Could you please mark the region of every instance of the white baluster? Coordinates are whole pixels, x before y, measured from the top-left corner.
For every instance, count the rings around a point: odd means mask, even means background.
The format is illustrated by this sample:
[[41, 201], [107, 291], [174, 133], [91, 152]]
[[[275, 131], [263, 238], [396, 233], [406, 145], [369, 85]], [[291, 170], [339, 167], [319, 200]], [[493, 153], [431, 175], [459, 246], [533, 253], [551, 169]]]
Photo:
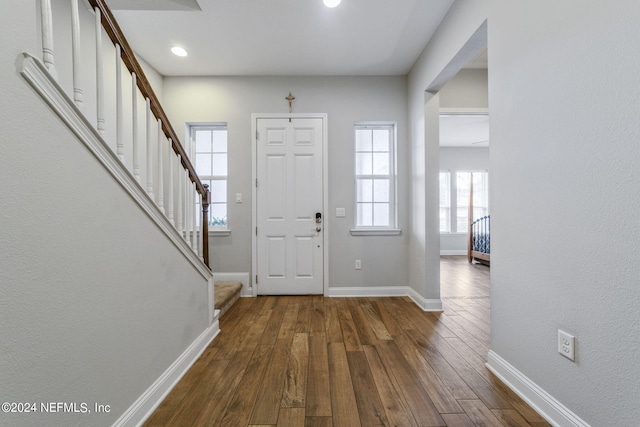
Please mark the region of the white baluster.
[[152, 200], [154, 199], [153, 190], [153, 184], [152, 161], [152, 149], [151, 126], [152, 114], [151, 109], [150, 102], [149, 98], [146, 98], [146, 121], [147, 155], [147, 166], [146, 164], [147, 172], [147, 191]]
[[117, 155], [120, 160], [124, 163], [124, 156], [123, 113], [122, 81], [122, 71], [121, 46], [116, 43], [116, 121], [116, 133]]
[[80, 23], [78, 5], [78, 0], [71, 0], [72, 18], [72, 47], [73, 83], [74, 101], [79, 108], [83, 106], [83, 91], [80, 85], [80, 64], [81, 60], [80, 58], [81, 54], [80, 35]]
[[132, 81], [132, 148], [133, 152], [132, 155], [133, 174], [135, 179], [140, 183], [140, 174], [139, 151], [138, 121], [137, 91], [137, 78], [135, 73], [131, 73]]
[[97, 6], [95, 9], [96, 24], [96, 85], [97, 91], [96, 95], [97, 109], [97, 130], [100, 135], [104, 135], [105, 129], [104, 100], [104, 78], [102, 42], [102, 35], [101, 12]]
[[163, 159], [163, 141], [165, 136], [162, 130], [162, 122], [159, 118], [157, 121], [158, 127], [157, 143], [158, 159], [158, 189], [157, 204], [161, 212], [165, 214], [164, 197], [164, 192]]
[[174, 187], [175, 183], [174, 178], [174, 167], [175, 159], [173, 155], [172, 144], [171, 138], [168, 139], [169, 145], [168, 173], [168, 181], [169, 185], [168, 190], [168, 200], [167, 202], [168, 206], [168, 210], [167, 215], [169, 220], [171, 224], [175, 226], [174, 215]]
[[197, 210], [196, 215], [200, 217], [200, 226], [198, 232], [197, 240], [198, 252], [199, 257], [203, 260], [203, 232], [204, 222], [202, 216], [202, 198], [200, 194], [196, 192], [196, 196], [200, 201], [200, 208], [201, 209]]
[[51, 4], [51, 0], [41, 0], [41, 15], [42, 37], [43, 62], [52, 77], [57, 81], [57, 72], [55, 68], [54, 53], [53, 30], [53, 22]]
[[185, 215], [185, 238], [189, 246], [192, 247], [192, 242], [191, 237], [193, 218], [192, 212], [193, 210], [191, 184], [188, 171], [185, 171], [185, 200], [186, 204]]
[[178, 157], [177, 182], [178, 193], [177, 196], [177, 231], [182, 235], [184, 228], [184, 207], [185, 205], [183, 196], [184, 192], [184, 188], [183, 179], [184, 175], [182, 167], [182, 157], [179, 153]]
[[196, 254], [198, 253], [198, 236], [196, 224], [198, 224], [197, 218], [198, 214], [198, 209], [196, 209], [196, 198], [198, 194], [196, 188], [196, 184], [191, 181], [191, 192], [193, 199], [192, 203], [193, 211], [193, 216], [192, 221], [193, 219], [192, 246], [193, 249]]

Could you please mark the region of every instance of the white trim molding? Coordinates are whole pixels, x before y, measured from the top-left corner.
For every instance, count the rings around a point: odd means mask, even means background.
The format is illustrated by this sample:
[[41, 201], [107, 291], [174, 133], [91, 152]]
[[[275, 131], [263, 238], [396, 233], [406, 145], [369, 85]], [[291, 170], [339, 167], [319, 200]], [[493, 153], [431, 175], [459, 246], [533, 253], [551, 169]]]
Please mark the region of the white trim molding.
[[153, 412], [197, 360], [211, 342], [219, 333], [219, 323], [216, 317], [213, 324], [202, 333], [171, 365], [117, 420], [112, 427], [124, 427], [141, 425]]
[[373, 287], [335, 287], [329, 287], [325, 296], [330, 297], [380, 297], [403, 296], [407, 296], [419, 307], [426, 312], [438, 312], [443, 311], [441, 299], [425, 299], [409, 286], [395, 286]]
[[533, 408], [537, 412], [551, 424], [560, 427], [591, 427], [587, 423], [556, 399], [492, 350], [488, 351], [486, 367]]
[[389, 228], [355, 228], [350, 230], [350, 234], [353, 236], [393, 236], [402, 235], [402, 229]]
[[441, 256], [456, 256], [467, 255], [467, 250], [441, 250], [440, 253]]
[[409, 287], [409, 293], [408, 295], [416, 305], [426, 312], [443, 312], [442, 299], [428, 299], [424, 298], [417, 292], [412, 288]]

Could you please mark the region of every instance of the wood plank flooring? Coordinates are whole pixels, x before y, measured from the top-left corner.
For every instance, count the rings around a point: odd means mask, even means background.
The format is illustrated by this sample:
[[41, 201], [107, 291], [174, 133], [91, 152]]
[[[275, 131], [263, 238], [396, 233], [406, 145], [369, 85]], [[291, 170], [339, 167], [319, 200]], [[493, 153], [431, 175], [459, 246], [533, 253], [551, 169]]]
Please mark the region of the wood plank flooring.
[[489, 346], [489, 276], [487, 266], [469, 265], [464, 257], [443, 257], [441, 270], [444, 313], [425, 313], [406, 297], [372, 298], [325, 298], [321, 296], [242, 298], [220, 320], [221, 332], [148, 420], [144, 426], [299, 426], [303, 427], [444, 426], [549, 426], [546, 422], [486, 369], [484, 363]]

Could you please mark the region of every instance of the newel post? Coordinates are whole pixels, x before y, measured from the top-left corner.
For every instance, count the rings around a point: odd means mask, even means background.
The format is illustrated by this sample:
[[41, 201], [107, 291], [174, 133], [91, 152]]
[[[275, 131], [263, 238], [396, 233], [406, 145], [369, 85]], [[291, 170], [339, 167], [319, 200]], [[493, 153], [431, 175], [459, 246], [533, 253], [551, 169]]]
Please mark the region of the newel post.
[[208, 184], [203, 184], [205, 192], [202, 196], [202, 230], [203, 258], [206, 265], [210, 268], [209, 257], [208, 230], [208, 213], [211, 197]]

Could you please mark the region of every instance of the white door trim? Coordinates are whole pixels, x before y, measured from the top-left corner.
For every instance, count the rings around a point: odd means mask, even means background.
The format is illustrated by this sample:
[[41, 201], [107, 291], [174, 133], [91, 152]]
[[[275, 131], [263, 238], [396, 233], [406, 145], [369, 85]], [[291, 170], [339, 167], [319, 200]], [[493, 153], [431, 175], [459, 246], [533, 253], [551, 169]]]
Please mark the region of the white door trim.
[[329, 232], [330, 226], [328, 204], [328, 136], [327, 113], [254, 113], [251, 115], [252, 137], [252, 227], [251, 231], [252, 239], [252, 272], [250, 280], [252, 287], [252, 296], [257, 296], [259, 283], [255, 283], [257, 271], [257, 237], [255, 232], [257, 225], [257, 191], [256, 187], [257, 173], [257, 119], [307, 118], [318, 118], [322, 119], [322, 131], [323, 129], [322, 146], [323, 163], [322, 167], [323, 177], [322, 183], [323, 187], [322, 209], [324, 217], [323, 222], [323, 294], [328, 296], [329, 285], [328, 281], [329, 273], [329, 258], [328, 254], [329, 242]]

